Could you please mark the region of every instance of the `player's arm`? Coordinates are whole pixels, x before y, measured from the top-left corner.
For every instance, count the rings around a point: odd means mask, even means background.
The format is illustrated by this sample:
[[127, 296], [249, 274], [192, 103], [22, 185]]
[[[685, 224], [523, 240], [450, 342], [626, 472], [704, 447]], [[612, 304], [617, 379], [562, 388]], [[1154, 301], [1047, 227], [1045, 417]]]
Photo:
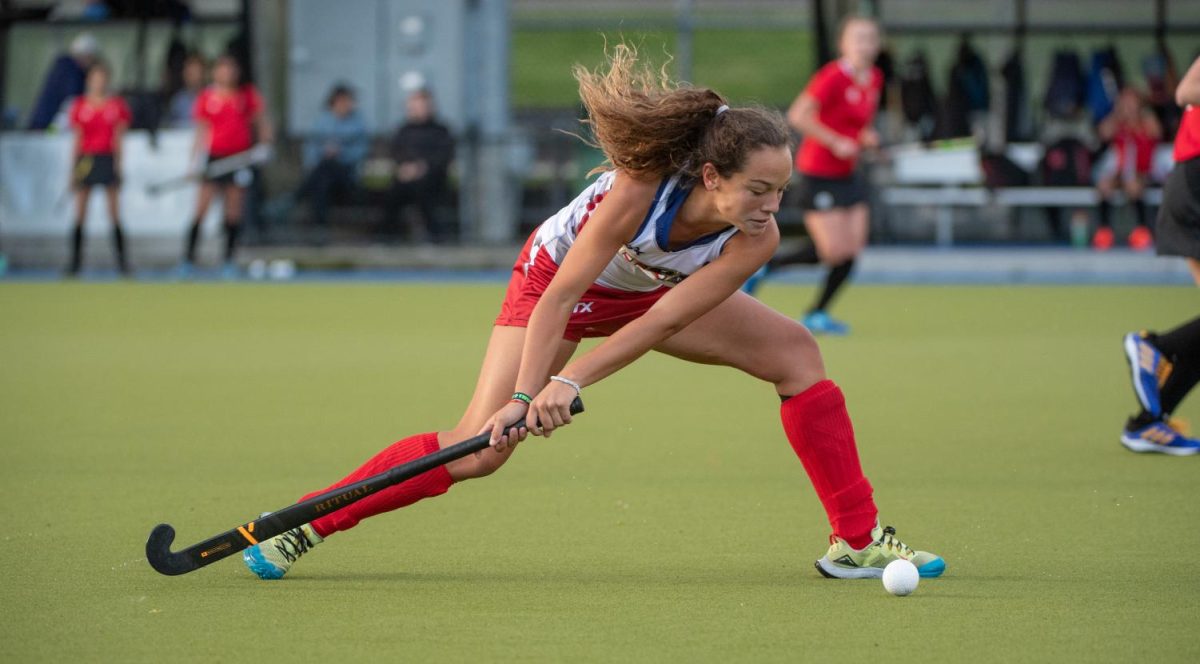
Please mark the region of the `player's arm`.
[[[528, 323], [515, 390], [530, 395], [537, 395], [547, 383], [552, 364], [571, 313], [582, 294], [591, 286], [622, 245], [634, 236], [653, 200], [658, 184], [639, 180], [619, 171], [611, 188], [605, 195], [604, 204], [593, 210], [586, 226], [579, 234], [547, 288], [535, 306]], [[481, 431], [492, 430], [492, 445], [505, 445], [510, 441], [503, 434], [504, 428], [525, 416], [528, 421], [534, 421], [523, 403], [509, 403], [490, 418]], [[522, 432], [513, 443], [525, 437]]]
[[252, 120], [260, 143], [273, 144], [274, 140], [274, 126], [269, 115], [265, 111], [265, 109], [260, 107], [254, 115]]
[[127, 120], [121, 119], [114, 125], [113, 132], [113, 155], [114, 169], [118, 177], [120, 176], [123, 150], [123, 139], [130, 123]]
[[820, 101], [812, 94], [806, 91], [799, 94], [788, 109], [787, 120], [791, 127], [806, 137], [810, 137], [829, 148], [836, 155], [843, 158], [851, 156], [857, 151], [858, 146], [856, 141], [840, 134], [819, 121]]
[[1200, 106], [1200, 58], [1197, 58], [1192, 64], [1179, 83], [1176, 89], [1175, 96], [1176, 103], [1181, 107], [1185, 107], [1189, 105], [1195, 105]]
[[755, 238], [741, 233], [735, 234], [729, 241], [720, 257], [697, 271], [673, 288], [642, 316], [626, 325], [594, 349], [563, 368], [562, 375], [584, 386], [592, 384], [619, 370], [686, 327], [735, 293], [749, 277], [772, 257], [778, 245], [779, 231], [773, 223], [766, 232]]

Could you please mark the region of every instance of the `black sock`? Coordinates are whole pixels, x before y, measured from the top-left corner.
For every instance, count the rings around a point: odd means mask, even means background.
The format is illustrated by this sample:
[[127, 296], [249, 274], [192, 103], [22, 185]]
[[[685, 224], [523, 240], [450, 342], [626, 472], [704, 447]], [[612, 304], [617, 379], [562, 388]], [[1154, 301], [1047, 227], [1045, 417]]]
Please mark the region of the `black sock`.
[[1141, 198], [1132, 200], [1136, 215], [1136, 225], [1145, 227], [1148, 223], [1147, 208], [1144, 201]]
[[236, 223], [231, 223], [227, 221], [225, 226], [226, 238], [225, 262], [232, 262], [237, 239], [240, 230], [240, 224]]
[[832, 267], [827, 275], [824, 287], [818, 299], [814, 305], [810, 310], [809, 313], [826, 309], [839, 289], [848, 278], [853, 268], [855, 260], [852, 258]]
[[201, 219], [198, 218], [193, 221], [188, 235], [185, 252], [186, 261], [194, 264], [201, 227]]
[[1160, 402], [1164, 413], [1171, 413], [1196, 384], [1200, 381], [1200, 316], [1166, 332], [1148, 335], [1148, 341], [1160, 351], [1172, 364], [1172, 370], [1167, 380], [1160, 390]]
[[71, 256], [69, 266], [69, 272], [73, 273], [78, 273], [81, 267], [82, 255], [82, 248], [84, 235], [82, 223], [77, 223], [74, 227], [71, 237]]
[[114, 251], [117, 263], [118, 270], [123, 273], [128, 271], [126, 256], [124, 236], [120, 223], [118, 222], [112, 226], [112, 238]]
[[1147, 334], [1147, 340], [1173, 363], [1187, 362], [1200, 364], [1200, 316], [1186, 322], [1166, 332]]
[[772, 271], [782, 266], [794, 264], [817, 264], [819, 261], [818, 253], [814, 243], [809, 239], [805, 239], [797, 250], [787, 254], [778, 254], [771, 259], [767, 265], [768, 271]]
[[1099, 214], [1098, 221], [1098, 228], [1111, 228], [1111, 203], [1102, 197], [1099, 202], [1098, 210]]
[[1163, 413], [1167, 415], [1171, 414], [1200, 380], [1200, 366], [1193, 364], [1174, 367], [1167, 380], [1160, 390], [1160, 402]]

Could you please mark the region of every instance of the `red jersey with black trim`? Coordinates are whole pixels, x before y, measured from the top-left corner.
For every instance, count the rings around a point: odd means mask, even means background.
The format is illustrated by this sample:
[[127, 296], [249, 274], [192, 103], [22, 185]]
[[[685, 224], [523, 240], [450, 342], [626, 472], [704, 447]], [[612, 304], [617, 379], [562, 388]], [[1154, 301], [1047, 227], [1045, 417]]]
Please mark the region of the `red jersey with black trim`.
[[193, 112], [194, 118], [199, 122], [207, 124], [210, 129], [208, 152], [212, 157], [226, 157], [249, 149], [254, 145], [253, 126], [254, 116], [264, 108], [261, 97], [253, 85], [246, 84], [232, 93], [224, 93], [211, 86], [205, 89], [198, 95]]
[[1200, 156], [1200, 107], [1189, 105], [1184, 111], [1176, 138], [1173, 155], [1176, 162], [1182, 162]]
[[89, 100], [86, 96], [79, 96], [72, 104], [69, 111], [70, 124], [79, 130], [81, 137], [80, 146], [82, 154], [95, 155], [111, 155], [114, 151], [114, 144], [117, 126], [128, 126], [132, 119], [132, 114], [127, 104], [120, 97], [114, 96], [108, 97], [97, 103]]
[[[866, 81], [857, 80], [850, 65], [841, 59], [825, 65], [814, 74], [804, 91], [815, 99], [819, 105], [817, 116], [819, 122], [838, 134], [857, 141], [860, 134], [872, 121], [877, 110], [883, 83], [882, 72], [873, 67]], [[796, 169], [803, 174], [831, 178], [847, 177], [854, 171], [856, 159], [840, 159], [825, 145], [807, 135], [802, 141], [795, 160]]]

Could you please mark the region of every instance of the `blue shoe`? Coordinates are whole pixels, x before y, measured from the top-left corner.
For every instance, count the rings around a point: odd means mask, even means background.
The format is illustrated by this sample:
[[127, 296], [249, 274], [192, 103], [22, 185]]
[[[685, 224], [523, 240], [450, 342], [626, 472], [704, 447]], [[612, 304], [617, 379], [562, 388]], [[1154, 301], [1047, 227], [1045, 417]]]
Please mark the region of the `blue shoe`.
[[1131, 431], [1123, 431], [1120, 442], [1128, 449], [1135, 452], [1154, 452], [1178, 456], [1191, 455], [1200, 453], [1200, 440], [1188, 438], [1164, 422], [1156, 421], [1144, 427]]
[[1145, 339], [1144, 333], [1130, 333], [1125, 335], [1123, 342], [1126, 357], [1132, 373], [1132, 383], [1137, 398], [1142, 408], [1155, 417], [1161, 416], [1161, 404], [1159, 391], [1171, 372], [1172, 365], [1158, 350]]
[[741, 288], [742, 291], [749, 295], [753, 296], [761, 283], [767, 275], [768, 269], [765, 265], [760, 268], [748, 278]]
[[298, 559], [313, 547], [324, 540], [308, 523], [298, 528], [291, 530], [250, 547], [243, 552], [243, 560], [247, 567], [260, 578], [266, 580], [274, 580], [281, 579]]
[[849, 326], [845, 323], [832, 318], [824, 310], [818, 310], [805, 315], [801, 323], [815, 335], [819, 335], [844, 336], [850, 333]]

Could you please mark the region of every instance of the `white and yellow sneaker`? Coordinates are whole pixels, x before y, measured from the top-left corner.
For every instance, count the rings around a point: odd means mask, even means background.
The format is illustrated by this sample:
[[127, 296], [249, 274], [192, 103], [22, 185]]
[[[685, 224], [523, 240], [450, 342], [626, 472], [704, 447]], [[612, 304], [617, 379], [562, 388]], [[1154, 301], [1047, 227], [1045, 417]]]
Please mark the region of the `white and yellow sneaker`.
[[266, 580], [279, 580], [287, 573], [298, 558], [324, 540], [308, 523], [304, 525], [261, 542], [243, 551], [243, 559], [247, 567], [260, 578]]
[[920, 578], [939, 577], [945, 570], [945, 562], [940, 556], [924, 551], [915, 551], [897, 538], [893, 526], [881, 527], [877, 523], [871, 534], [873, 541], [861, 550], [856, 550], [840, 537], [830, 536], [831, 545], [825, 556], [815, 562], [815, 566], [820, 573], [829, 578], [880, 578], [887, 564], [902, 557], [916, 565]]

